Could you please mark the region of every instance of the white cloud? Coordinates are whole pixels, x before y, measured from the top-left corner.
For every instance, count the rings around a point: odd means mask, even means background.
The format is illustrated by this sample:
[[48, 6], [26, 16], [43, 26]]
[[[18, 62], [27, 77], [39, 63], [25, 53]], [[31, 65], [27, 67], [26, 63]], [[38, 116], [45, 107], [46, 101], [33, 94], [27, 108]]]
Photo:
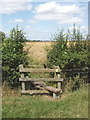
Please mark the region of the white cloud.
[[35, 9], [35, 14], [34, 18], [37, 20], [55, 20], [59, 21], [56, 23], [62, 24], [66, 24], [79, 23], [83, 22], [82, 16], [81, 15], [83, 14], [83, 10], [79, 5], [73, 4], [69, 4], [71, 5], [67, 4], [63, 5], [54, 1], [50, 1], [52, 2], [45, 3], [38, 5]]
[[21, 23], [25, 21], [22, 19], [13, 19], [15, 20], [10, 20], [9, 23]]
[[[3, 13], [3, 14], [11, 14], [11, 13], [14, 13], [18, 11], [22, 11], [22, 10], [31, 10], [32, 9], [32, 6], [31, 3], [29, 3], [27, 4], [27, 3], [25, 3], [25, 0], [22, 0], [22, 1], [20, 0], [20, 1], [19, 0], [16, 0], [16, 3], [15, 0], [14, 0], [14, 2], [10, 2], [10, 1], [12, 1], [12, 0], [9, 0], [9, 3], [8, 0], [6, 1], [6, 0], [4, 0], [3, 2], [0, 3], [0, 13]], [[19, 1], [19, 2], [18, 2]], [[21, 1], [21, 2], [20, 2]]]
[[54, 1], [46, 3], [45, 3], [38, 6], [37, 6], [35, 10], [36, 10], [36, 13], [45, 13], [47, 12], [52, 13], [50, 12], [55, 13], [80, 13], [81, 11], [81, 9], [76, 5], [75, 4], [71, 5], [62, 5]]

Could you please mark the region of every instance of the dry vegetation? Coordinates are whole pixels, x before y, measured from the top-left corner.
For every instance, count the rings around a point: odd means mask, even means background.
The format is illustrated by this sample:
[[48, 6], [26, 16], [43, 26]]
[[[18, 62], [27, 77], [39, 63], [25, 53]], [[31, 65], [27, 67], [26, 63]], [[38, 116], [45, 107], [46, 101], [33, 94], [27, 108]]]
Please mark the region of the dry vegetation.
[[45, 50], [46, 47], [52, 47], [50, 46], [54, 43], [52, 42], [26, 42], [25, 46], [25, 50], [29, 51], [28, 52], [28, 55], [31, 60], [32, 57], [32, 61], [34, 61], [37, 65], [38, 63], [41, 64], [45, 63], [47, 58], [47, 54]]

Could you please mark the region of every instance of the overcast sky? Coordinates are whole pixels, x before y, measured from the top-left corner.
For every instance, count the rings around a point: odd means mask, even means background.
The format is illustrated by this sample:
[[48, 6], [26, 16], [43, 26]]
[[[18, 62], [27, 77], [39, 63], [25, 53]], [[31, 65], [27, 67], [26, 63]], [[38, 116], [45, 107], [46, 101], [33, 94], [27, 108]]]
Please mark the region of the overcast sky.
[[33, 2], [30, 0], [1, 0], [0, 5], [0, 31], [4, 31], [8, 36], [8, 34], [11, 28], [16, 26], [17, 25], [26, 32], [27, 36], [28, 39], [37, 40], [37, 39], [42, 40], [50, 40], [51, 36], [53, 36], [57, 31], [58, 30], [64, 29], [65, 31], [69, 28], [71, 30], [74, 23], [76, 24], [76, 28], [80, 26], [80, 28], [83, 33], [87, 33], [88, 25], [88, 0], [84, 0], [80, 1], [81, 0], [75, 0], [73, 3], [73, 0], [62, 0], [62, 2], [59, 0], [52, 1], [50, 0], [33, 0]]

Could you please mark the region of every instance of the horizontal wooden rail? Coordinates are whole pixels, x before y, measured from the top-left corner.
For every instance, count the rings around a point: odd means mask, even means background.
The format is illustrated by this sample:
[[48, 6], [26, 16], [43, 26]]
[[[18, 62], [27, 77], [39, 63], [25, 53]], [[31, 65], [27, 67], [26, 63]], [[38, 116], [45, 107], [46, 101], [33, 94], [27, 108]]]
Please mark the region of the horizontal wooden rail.
[[59, 82], [63, 82], [63, 79], [61, 78], [19, 78], [19, 81], [52, 81]]
[[44, 68], [44, 66], [38, 65], [25, 65], [25, 67], [37, 68]]
[[31, 94], [29, 95], [38, 94], [42, 94], [40, 93], [45, 94], [45, 93], [48, 94], [50, 92], [44, 89], [42, 90], [27, 90], [23, 91], [22, 89], [21, 94]]
[[35, 73], [39, 72], [37, 73], [41, 72], [39, 73], [44, 72], [59, 72], [59, 69], [52, 69], [44, 68], [46, 69], [41, 68], [37, 69], [37, 68], [32, 69], [34, 68], [21, 68], [20, 67], [19, 72], [31, 72]]

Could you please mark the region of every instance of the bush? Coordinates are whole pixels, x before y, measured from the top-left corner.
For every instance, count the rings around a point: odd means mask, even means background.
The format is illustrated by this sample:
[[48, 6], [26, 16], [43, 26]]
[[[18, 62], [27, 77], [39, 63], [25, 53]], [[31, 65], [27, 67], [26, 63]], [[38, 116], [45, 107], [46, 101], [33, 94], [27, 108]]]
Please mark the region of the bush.
[[[54, 38], [54, 39], [56, 42], [56, 44], [54, 45], [52, 45], [52, 49], [48, 51], [47, 56], [47, 64], [49, 67], [53, 65], [58, 65], [62, 70], [63, 75], [65, 76], [65, 80], [69, 79], [71, 78], [74, 82], [76, 78], [77, 80], [77, 75], [79, 75], [81, 79], [82, 77], [86, 78], [86, 84], [87, 82], [88, 76], [87, 78], [88, 72], [88, 65], [89, 67], [88, 56], [89, 52], [88, 51], [88, 43], [85, 39], [85, 38], [82, 33], [81, 33], [79, 29], [77, 30], [76, 30], [74, 25], [73, 31], [72, 35], [68, 29], [68, 31], [65, 35], [62, 29]], [[73, 85], [76, 86], [78, 86], [78, 84]]]
[[19, 30], [18, 25], [17, 27], [12, 29], [10, 33], [10, 37], [5, 39], [3, 42], [2, 47], [2, 54], [3, 52], [2, 56], [2, 60], [3, 74], [3, 82], [6, 81], [10, 83], [12, 85], [14, 85], [18, 83], [19, 75], [19, 64], [26, 64], [27, 60], [26, 57], [26, 53], [27, 52], [23, 51], [24, 43], [26, 39], [23, 32], [21, 31], [23, 30]]

